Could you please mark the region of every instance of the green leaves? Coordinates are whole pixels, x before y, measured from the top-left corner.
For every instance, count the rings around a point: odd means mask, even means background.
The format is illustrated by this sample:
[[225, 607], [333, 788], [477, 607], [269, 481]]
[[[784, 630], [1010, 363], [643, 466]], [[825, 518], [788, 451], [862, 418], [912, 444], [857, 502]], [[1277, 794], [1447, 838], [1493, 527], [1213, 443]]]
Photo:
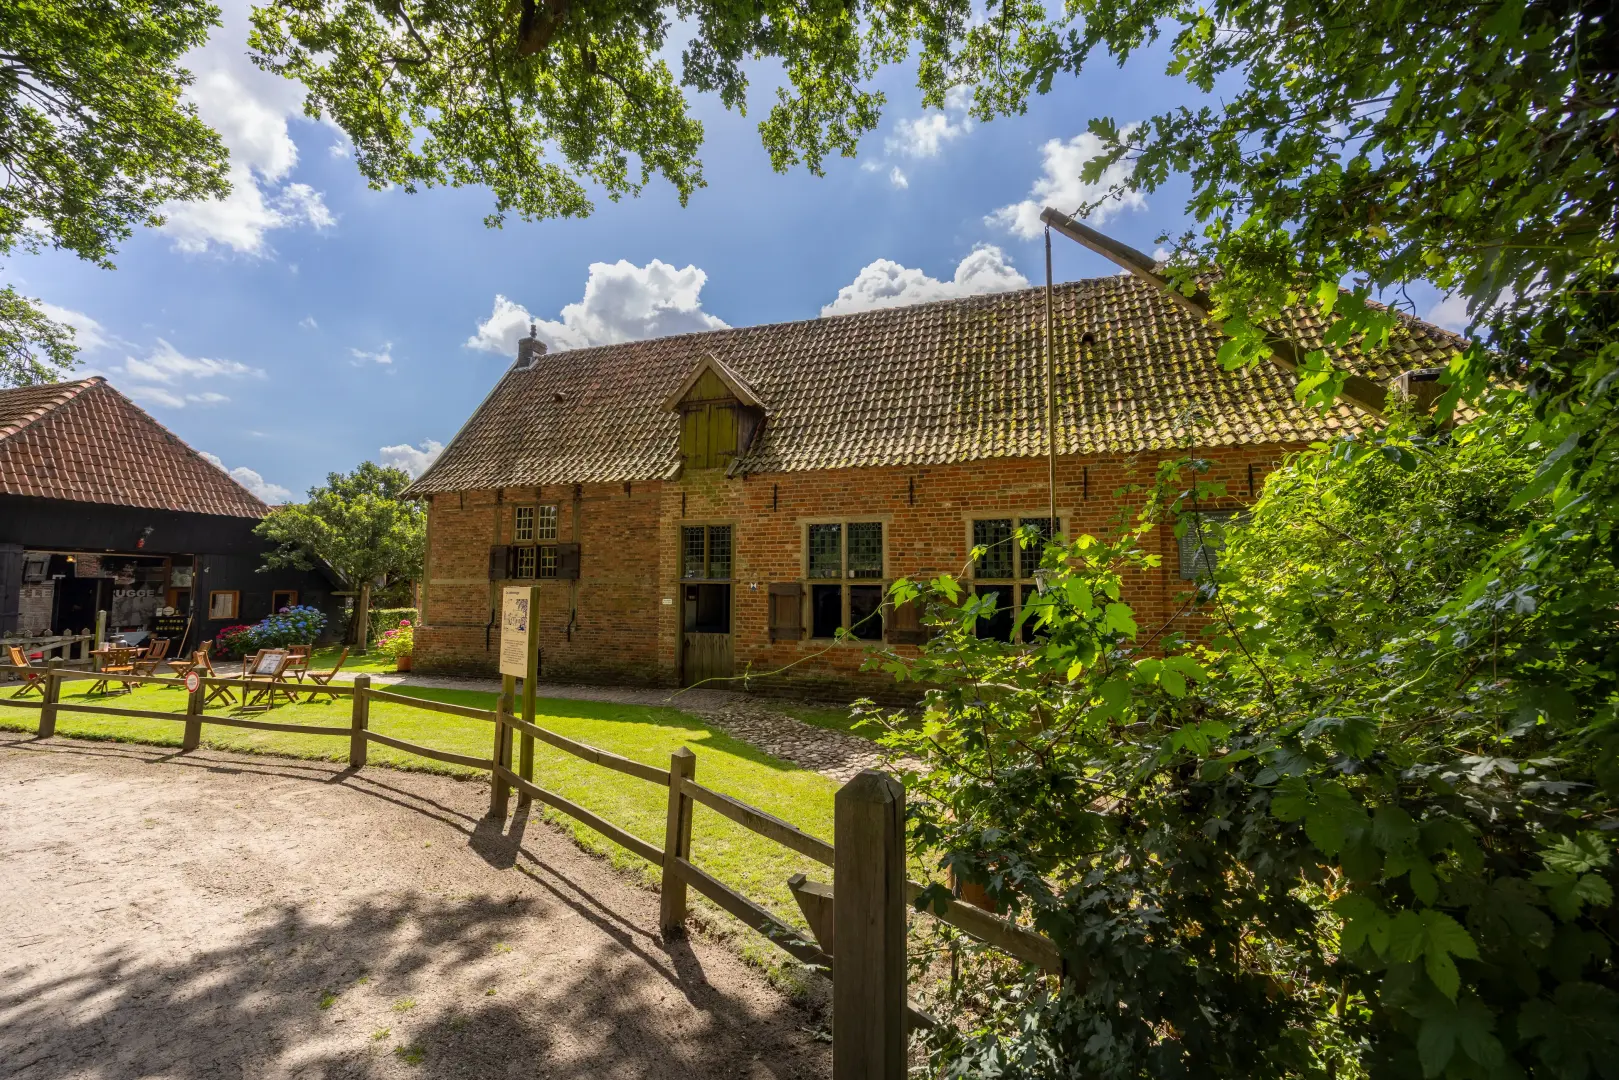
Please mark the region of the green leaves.
[[1424, 1077], [1441, 1076], [1459, 1052], [1489, 1071], [1501, 1066], [1505, 1056], [1500, 1040], [1493, 1034], [1494, 1017], [1489, 1008], [1476, 998], [1468, 997], [1459, 1000], [1428, 998], [1411, 1009], [1422, 1021], [1417, 1043], [1418, 1054]]
[[1464, 927], [1449, 915], [1431, 908], [1420, 911], [1403, 911], [1394, 917], [1388, 928], [1388, 956], [1396, 961], [1411, 962], [1421, 961], [1430, 980], [1448, 999], [1455, 1000], [1460, 984], [1460, 977], [1453, 958], [1478, 959], [1478, 951], [1475, 943]]

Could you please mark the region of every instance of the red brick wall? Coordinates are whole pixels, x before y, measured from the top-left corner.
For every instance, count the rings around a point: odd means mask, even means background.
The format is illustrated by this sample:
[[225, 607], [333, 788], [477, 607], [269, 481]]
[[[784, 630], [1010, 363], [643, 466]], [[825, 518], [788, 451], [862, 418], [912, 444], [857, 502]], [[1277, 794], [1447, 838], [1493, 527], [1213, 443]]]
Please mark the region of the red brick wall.
[[[881, 692], [894, 686], [888, 676], [859, 673], [862, 647], [807, 640], [771, 643], [768, 634], [768, 584], [803, 579], [805, 522], [833, 518], [883, 520], [889, 576], [962, 573], [969, 548], [971, 518], [1020, 515], [1044, 517], [1047, 504], [1047, 465], [1043, 459], [1004, 459], [963, 465], [832, 470], [726, 479], [721, 471], [689, 471], [675, 482], [545, 487], [537, 500], [559, 506], [559, 538], [581, 543], [581, 578], [576, 587], [547, 581], [539, 624], [546, 679], [678, 685], [680, 534], [682, 524], [731, 523], [734, 527], [733, 649], [737, 675], [748, 673], [751, 689], [815, 693]], [[431, 502], [427, 583], [415, 664], [423, 671], [493, 671], [498, 653], [498, 626], [485, 635], [497, 586], [487, 581], [488, 548], [511, 542], [513, 506], [537, 501], [533, 488], [436, 495]], [[1139, 509], [1159, 461], [1173, 454], [1062, 459], [1058, 462], [1057, 507], [1068, 534], [1112, 534]], [[1145, 635], [1165, 623], [1194, 629], [1201, 620], [1181, 607], [1188, 587], [1179, 577], [1175, 537], [1162, 528], [1149, 538], [1164, 565], [1128, 584], [1127, 595]], [[1214, 464], [1205, 478], [1225, 483], [1232, 507], [1250, 501], [1256, 488], [1288, 449], [1279, 445], [1198, 450]]]

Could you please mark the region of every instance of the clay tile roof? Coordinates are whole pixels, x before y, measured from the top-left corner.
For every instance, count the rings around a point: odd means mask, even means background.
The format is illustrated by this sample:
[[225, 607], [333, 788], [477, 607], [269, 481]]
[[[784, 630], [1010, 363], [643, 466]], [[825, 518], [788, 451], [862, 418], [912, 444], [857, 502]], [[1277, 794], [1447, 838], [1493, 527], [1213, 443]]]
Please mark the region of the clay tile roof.
[[269, 507], [99, 377], [76, 382], [0, 390], [0, 494], [238, 517], [263, 518]]
[[[766, 421], [732, 471], [779, 472], [865, 466], [938, 464], [1045, 453], [1043, 289], [1031, 289], [797, 322], [717, 331], [584, 349], [541, 357], [530, 370], [509, 370], [435, 463], [410, 489], [413, 494], [506, 486], [646, 480], [671, 476], [678, 463], [678, 417], [662, 406], [707, 355], [751, 386], [765, 405]], [[1366, 417], [1346, 404], [1321, 414], [1294, 401], [1294, 378], [1271, 365], [1226, 372], [1217, 360], [1220, 337], [1142, 281], [1123, 275], [1061, 284], [1053, 292], [1060, 453], [1125, 454], [1178, 446], [1306, 442], [1361, 428]], [[1407, 369], [1440, 366], [1462, 346], [1461, 338], [1404, 317], [1386, 349], [1369, 354], [1330, 347], [1332, 360], [1382, 382]], [[1276, 328], [1307, 349], [1322, 346], [1323, 320], [1303, 311]]]

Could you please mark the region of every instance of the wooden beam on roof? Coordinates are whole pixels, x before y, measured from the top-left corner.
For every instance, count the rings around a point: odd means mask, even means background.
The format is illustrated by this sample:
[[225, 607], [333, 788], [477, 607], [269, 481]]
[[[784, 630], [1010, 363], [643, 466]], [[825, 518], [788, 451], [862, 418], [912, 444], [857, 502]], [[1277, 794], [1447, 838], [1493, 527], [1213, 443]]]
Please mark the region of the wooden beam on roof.
[[[1211, 323], [1212, 300], [1204, 289], [1187, 296], [1174, 288], [1168, 277], [1161, 273], [1151, 257], [1128, 245], [1114, 239], [1055, 209], [1048, 207], [1041, 212], [1042, 222], [1085, 247], [1101, 255], [1164, 292], [1166, 296], [1198, 319]], [[1359, 374], [1350, 373], [1345, 380], [1341, 396], [1344, 400], [1376, 417], [1381, 417], [1386, 407], [1388, 389], [1375, 381]], [[1263, 330], [1265, 343], [1270, 350], [1272, 363], [1296, 377], [1306, 352], [1289, 339], [1269, 330]]]
[[706, 354], [701, 357], [678, 386], [668, 395], [663, 403], [664, 410], [671, 411], [678, 409], [682, 400], [692, 389], [705, 372], [710, 371], [727, 387], [742, 405], [763, 410], [763, 403], [750, 385], [740, 375], [711, 354]]

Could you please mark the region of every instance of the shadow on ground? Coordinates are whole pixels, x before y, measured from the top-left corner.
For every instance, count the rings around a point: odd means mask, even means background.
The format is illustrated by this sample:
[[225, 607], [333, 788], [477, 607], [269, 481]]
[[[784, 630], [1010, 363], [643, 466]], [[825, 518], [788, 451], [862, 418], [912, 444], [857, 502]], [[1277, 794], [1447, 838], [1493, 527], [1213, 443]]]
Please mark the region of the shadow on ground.
[[[234, 778], [245, 791], [296, 784], [307, 802], [362, 799], [375, 809], [356, 818], [353, 843], [388, 859], [391, 849], [376, 824], [412, 818], [437, 841], [453, 828], [479, 858], [455, 887], [485, 885], [473, 895], [384, 888], [316, 913], [302, 903], [275, 902], [196, 930], [188, 948], [163, 955], [113, 933], [104, 945], [23, 938], [0, 980], [0, 1056], [7, 1076], [27, 1080], [73, 1077], [270, 1077], [434, 1076], [579, 1078], [616, 1077], [756, 1077], [789, 1080], [826, 1074], [824, 1051], [802, 1034], [807, 1017], [786, 1001], [736, 975], [728, 959], [724, 986], [705, 972], [700, 949], [657, 937], [646, 910], [656, 902], [628, 888], [617, 896], [590, 875], [606, 873], [519, 810], [508, 827], [476, 815], [476, 803], [450, 781], [351, 773], [319, 763], [176, 754], [146, 748], [5, 740], [5, 779], [24, 769], [47, 781], [68, 768], [113, 770], [144, 784], [154, 772]], [[520, 871], [515, 885], [487, 888], [496, 870]], [[329, 883], [336, 893], [350, 886], [336, 864]], [[64, 945], [77, 946], [82, 962], [68, 962]]]

